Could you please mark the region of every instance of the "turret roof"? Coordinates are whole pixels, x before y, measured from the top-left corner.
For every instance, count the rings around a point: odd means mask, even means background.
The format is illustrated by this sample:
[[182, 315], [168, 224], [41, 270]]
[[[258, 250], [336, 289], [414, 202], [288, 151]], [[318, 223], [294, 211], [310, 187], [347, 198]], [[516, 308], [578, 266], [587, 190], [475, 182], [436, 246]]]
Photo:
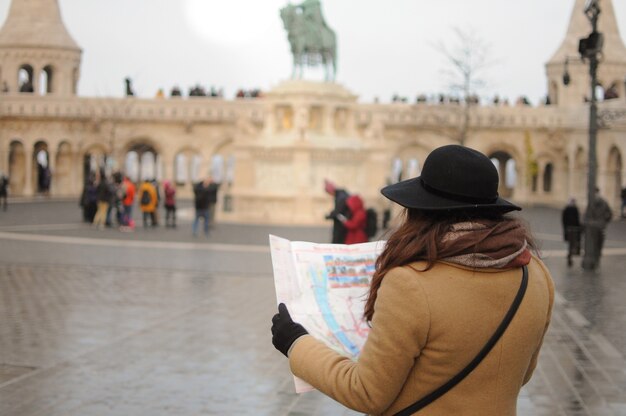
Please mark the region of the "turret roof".
[[66, 29], [61, 16], [58, 0], [12, 0], [8, 16], [0, 31], [0, 47], [45, 47], [80, 50], [79, 46]]

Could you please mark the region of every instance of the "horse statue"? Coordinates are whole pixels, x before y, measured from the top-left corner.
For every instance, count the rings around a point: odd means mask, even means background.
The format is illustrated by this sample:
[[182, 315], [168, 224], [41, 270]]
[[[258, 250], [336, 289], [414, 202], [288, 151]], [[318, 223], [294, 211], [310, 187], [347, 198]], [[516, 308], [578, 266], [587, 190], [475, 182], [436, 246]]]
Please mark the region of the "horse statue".
[[280, 14], [284, 27], [287, 32], [293, 58], [293, 67], [291, 79], [302, 79], [304, 66], [316, 66], [321, 64], [325, 70], [325, 81], [334, 82], [337, 67], [336, 38], [334, 31], [327, 26], [321, 14], [321, 8], [319, 0], [305, 0], [300, 6], [289, 4], [280, 10]]

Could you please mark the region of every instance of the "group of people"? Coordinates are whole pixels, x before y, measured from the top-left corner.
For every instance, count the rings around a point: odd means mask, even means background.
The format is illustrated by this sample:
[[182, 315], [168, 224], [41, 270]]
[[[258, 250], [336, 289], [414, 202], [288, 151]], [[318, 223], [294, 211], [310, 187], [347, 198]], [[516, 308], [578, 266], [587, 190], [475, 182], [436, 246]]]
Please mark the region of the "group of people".
[[[121, 231], [133, 231], [135, 227], [135, 222], [133, 218], [133, 206], [137, 203], [141, 216], [144, 228], [156, 227], [160, 224], [159, 209], [162, 201], [165, 209], [165, 227], [177, 228], [177, 220], [176, 185], [168, 180], [164, 180], [161, 187], [155, 179], [145, 179], [137, 185], [127, 176], [119, 172], [113, 173], [111, 181], [102, 171], [98, 176], [94, 175], [90, 176], [85, 185], [80, 200], [84, 220], [100, 230], [117, 225]], [[195, 215], [192, 228], [193, 235], [197, 237], [200, 220], [204, 220], [204, 234], [208, 236], [210, 227], [213, 222], [219, 184], [209, 177], [204, 180], [195, 184], [193, 188], [194, 196]]]
[[[354, 244], [366, 242], [375, 234], [375, 230], [370, 229], [374, 226], [370, 223], [377, 218], [368, 218], [368, 212], [361, 197], [355, 194], [351, 195], [343, 188], [337, 188], [334, 183], [326, 179], [324, 183], [325, 191], [334, 198], [334, 205], [333, 209], [325, 218], [333, 220], [332, 237], [331, 243], [336, 244]], [[368, 220], [370, 221], [369, 227]]]
[[562, 212], [561, 219], [563, 231], [563, 240], [568, 243], [567, 262], [568, 266], [572, 266], [573, 262], [573, 256], [579, 255], [581, 251], [581, 239], [583, 235], [583, 224], [586, 238], [593, 240], [593, 244], [585, 246], [593, 248], [594, 252], [589, 257], [593, 264], [591, 268], [595, 268], [599, 262], [605, 238], [606, 228], [614, 215], [607, 201], [600, 195], [599, 188], [596, 188], [594, 198], [583, 215], [582, 222], [578, 207], [575, 198], [572, 197]]

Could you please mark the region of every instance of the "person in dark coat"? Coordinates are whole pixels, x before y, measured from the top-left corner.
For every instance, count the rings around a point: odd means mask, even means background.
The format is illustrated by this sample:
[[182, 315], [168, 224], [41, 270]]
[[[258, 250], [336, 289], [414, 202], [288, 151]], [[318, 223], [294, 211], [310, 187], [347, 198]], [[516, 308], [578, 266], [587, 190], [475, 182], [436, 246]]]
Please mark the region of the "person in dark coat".
[[580, 214], [574, 198], [571, 198], [569, 202], [563, 210], [562, 213], [562, 221], [564, 241], [568, 242], [568, 251], [567, 260], [568, 266], [572, 266], [572, 256], [581, 254], [580, 253], [581, 231]]
[[333, 219], [332, 239], [331, 243], [336, 244], [341, 244], [345, 243], [347, 231], [339, 216], [341, 215], [349, 219], [351, 214], [346, 202], [349, 196], [348, 192], [343, 189], [338, 189], [330, 180], [325, 180], [325, 191], [330, 195], [334, 197], [334, 208], [326, 217], [326, 219]]
[[6, 211], [8, 206], [7, 202], [8, 196], [9, 178], [2, 172], [0, 172], [0, 201], [2, 202], [3, 206], [3, 210]]
[[211, 222], [212, 212], [217, 201], [217, 192], [220, 185], [216, 183], [208, 176], [204, 181], [197, 183], [194, 187], [194, 194], [195, 216], [192, 228], [193, 235], [197, 237], [199, 222], [201, 218], [204, 220], [204, 233], [208, 238]]
[[586, 243], [586, 247], [596, 251], [584, 256], [592, 263], [587, 266], [591, 269], [595, 269], [598, 265], [600, 260], [605, 237], [606, 228], [612, 219], [612, 212], [608, 203], [600, 194], [599, 188], [596, 188], [593, 200], [589, 205], [584, 215], [585, 229], [585, 238], [593, 239], [594, 243], [590, 245]]

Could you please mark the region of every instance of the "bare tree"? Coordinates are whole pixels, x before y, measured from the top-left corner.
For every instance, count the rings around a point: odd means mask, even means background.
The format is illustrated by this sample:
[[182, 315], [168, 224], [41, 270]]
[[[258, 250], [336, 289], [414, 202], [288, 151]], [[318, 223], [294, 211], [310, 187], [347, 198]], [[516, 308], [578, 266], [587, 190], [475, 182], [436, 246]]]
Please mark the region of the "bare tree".
[[490, 58], [490, 47], [476, 32], [470, 29], [463, 30], [459, 28], [454, 28], [456, 38], [453, 46], [448, 46], [441, 42], [437, 43], [437, 49], [444, 57], [448, 66], [443, 72], [449, 79], [449, 87], [456, 95], [460, 95], [462, 114], [457, 139], [461, 145], [465, 144], [470, 126], [470, 109], [473, 104], [478, 104], [478, 90], [484, 87], [486, 83], [482, 77], [485, 69], [492, 65]]

